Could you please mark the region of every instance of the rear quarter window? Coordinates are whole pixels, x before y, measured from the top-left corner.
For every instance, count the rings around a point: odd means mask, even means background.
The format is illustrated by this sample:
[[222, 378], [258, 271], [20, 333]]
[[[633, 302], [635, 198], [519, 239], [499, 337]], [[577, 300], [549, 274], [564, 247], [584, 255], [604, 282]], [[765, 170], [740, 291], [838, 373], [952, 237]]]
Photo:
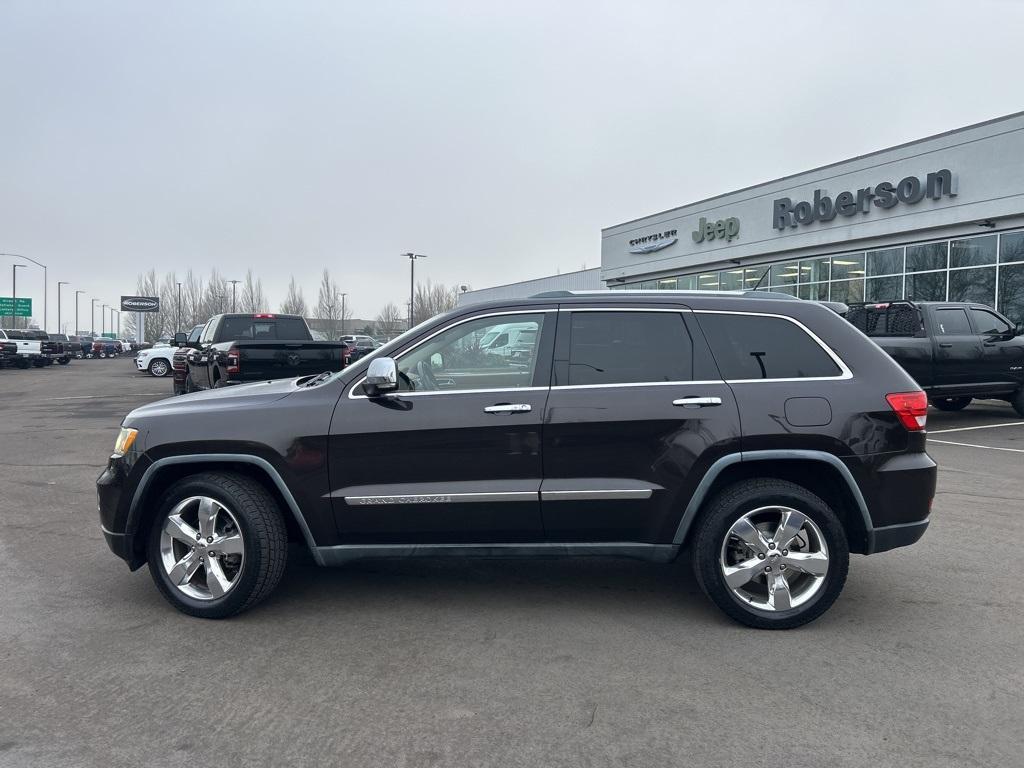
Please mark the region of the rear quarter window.
[[839, 377], [843, 371], [824, 348], [797, 324], [785, 318], [760, 315], [732, 314], [699, 312], [697, 318], [725, 380], [753, 380]]

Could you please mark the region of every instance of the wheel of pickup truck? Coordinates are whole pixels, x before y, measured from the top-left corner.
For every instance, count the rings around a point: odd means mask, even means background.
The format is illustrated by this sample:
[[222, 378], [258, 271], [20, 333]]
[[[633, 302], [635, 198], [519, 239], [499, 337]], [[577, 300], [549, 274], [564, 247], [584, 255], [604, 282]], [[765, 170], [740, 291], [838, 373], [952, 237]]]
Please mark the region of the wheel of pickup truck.
[[70, 360], [70, 357], [63, 357], [58, 360], [59, 365], [65, 365], [69, 364]]
[[933, 398], [929, 401], [934, 407], [941, 411], [950, 412], [960, 411], [967, 407], [972, 401], [973, 397], [962, 396], [960, 397], [943, 397]]
[[99, 358], [103, 359], [107, 357], [107, 353], [105, 351], [101, 351], [97, 354]]
[[154, 359], [148, 367], [148, 372], [155, 377], [166, 377], [170, 371], [170, 366], [165, 359]]
[[750, 479], [726, 488], [708, 505], [698, 523], [693, 546], [694, 571], [703, 590], [724, 613], [739, 622], [760, 629], [790, 629], [807, 623], [822, 615], [838, 597], [845, 583], [850, 550], [840, 520], [824, 501], [806, 489], [788, 481], [769, 479]]
[[244, 475], [232, 473], [210, 472], [186, 477], [171, 488], [149, 532], [148, 561], [151, 574], [160, 592], [175, 608], [189, 615], [205, 618], [227, 618], [251, 607], [268, 595], [282, 578], [287, 554], [287, 534], [281, 512], [275, 500], [260, 483]]
[[1010, 401], [1011, 406], [1013, 407], [1018, 416], [1024, 417], [1024, 387], [1022, 387], [1013, 397]]
[[24, 369], [28, 369], [31, 364], [27, 357], [21, 356], [18, 360], [17, 364], [19, 368]]

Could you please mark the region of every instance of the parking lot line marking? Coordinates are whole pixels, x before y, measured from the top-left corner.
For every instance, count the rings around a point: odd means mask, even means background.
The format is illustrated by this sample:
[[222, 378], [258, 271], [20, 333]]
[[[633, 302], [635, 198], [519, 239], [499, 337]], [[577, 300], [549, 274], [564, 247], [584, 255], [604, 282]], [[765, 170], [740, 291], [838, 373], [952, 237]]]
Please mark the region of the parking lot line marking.
[[955, 432], [994, 428], [1018, 426], [1024, 426], [1024, 421], [1019, 422], [1004, 423], [953, 428], [938, 430], [930, 430], [928, 434], [935, 434]]
[[980, 448], [1000, 451], [1024, 453], [1024, 449], [989, 446], [950, 441], [929, 439], [928, 442], [975, 448]]

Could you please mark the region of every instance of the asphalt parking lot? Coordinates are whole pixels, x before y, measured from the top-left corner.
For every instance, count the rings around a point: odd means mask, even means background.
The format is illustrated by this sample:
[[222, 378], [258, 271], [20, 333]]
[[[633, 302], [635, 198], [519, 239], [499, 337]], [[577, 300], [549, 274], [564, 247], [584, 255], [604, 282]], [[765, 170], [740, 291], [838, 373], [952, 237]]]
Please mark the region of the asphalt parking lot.
[[0, 371], [0, 766], [186, 765], [519, 766], [963, 766], [1024, 765], [1024, 614], [1018, 546], [1024, 538], [1024, 421], [1005, 405], [978, 402], [959, 415], [930, 412], [930, 452], [941, 467], [931, 529], [915, 547], [867, 558], [853, 557], [845, 592], [825, 617], [797, 631], [765, 633], [734, 625], [702, 596], [686, 561], [669, 566], [616, 560], [394, 561], [323, 570], [294, 557], [278, 590], [257, 609], [225, 622], [184, 617], [162, 601], [145, 570], [132, 573], [106, 549], [97, 522], [94, 487], [123, 415], [139, 404], [168, 395], [171, 383], [135, 374], [131, 359], [73, 361], [69, 367]]

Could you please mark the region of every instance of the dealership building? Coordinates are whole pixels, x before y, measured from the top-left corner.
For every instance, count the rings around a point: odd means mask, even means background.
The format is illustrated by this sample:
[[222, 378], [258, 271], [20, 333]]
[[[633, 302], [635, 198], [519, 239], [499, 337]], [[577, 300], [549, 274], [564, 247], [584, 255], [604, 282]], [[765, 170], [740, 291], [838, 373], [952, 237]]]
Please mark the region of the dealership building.
[[[898, 299], [968, 301], [992, 305], [1016, 322], [1024, 321], [1024, 113], [1017, 113], [724, 194], [606, 228], [602, 232], [600, 283], [612, 289], [714, 290], [769, 289], [808, 299], [854, 302]], [[501, 288], [503, 295], [531, 295], [529, 282]], [[555, 276], [545, 279], [545, 289], [564, 288]], [[482, 291], [463, 295], [462, 302], [484, 299]]]

